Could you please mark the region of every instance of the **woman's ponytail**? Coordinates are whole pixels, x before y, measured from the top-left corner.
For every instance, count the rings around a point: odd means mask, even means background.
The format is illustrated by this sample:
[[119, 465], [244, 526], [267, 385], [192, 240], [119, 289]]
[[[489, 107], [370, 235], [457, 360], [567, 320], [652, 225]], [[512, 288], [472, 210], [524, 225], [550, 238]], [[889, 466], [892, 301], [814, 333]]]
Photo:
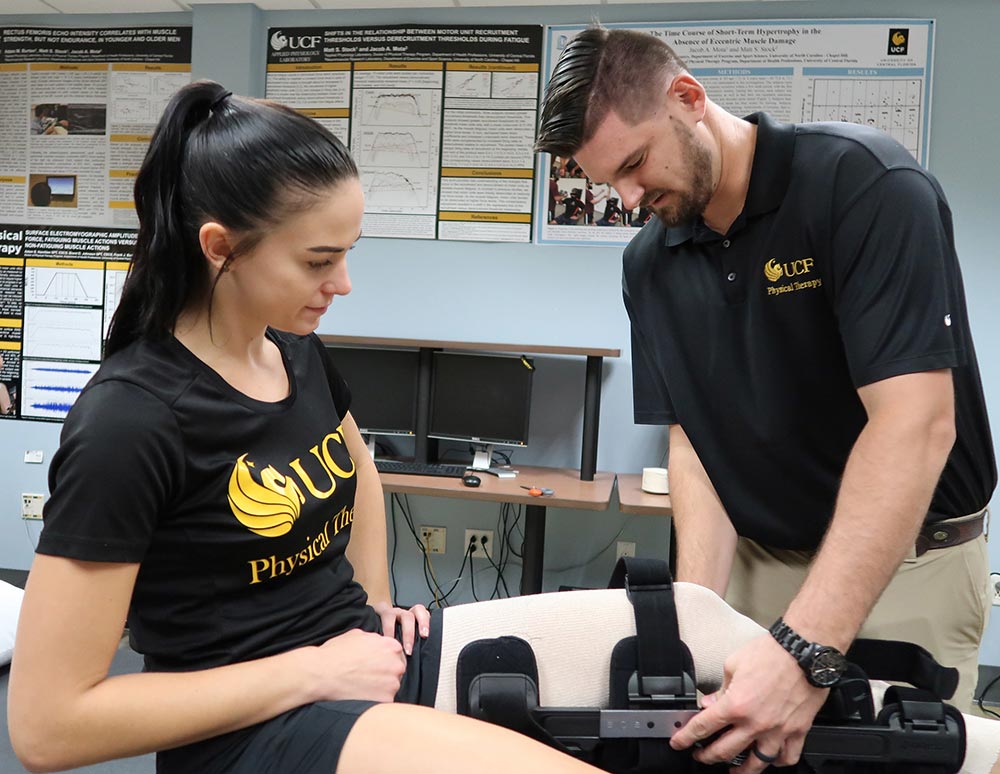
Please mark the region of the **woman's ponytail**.
[[108, 334], [105, 351], [107, 357], [139, 338], [160, 339], [170, 335], [179, 314], [193, 300], [209, 292], [211, 284], [199, 241], [199, 228], [206, 222], [215, 221], [240, 234], [243, 250], [262, 237], [264, 230], [292, 210], [308, 207], [308, 199], [349, 177], [357, 177], [357, 169], [346, 148], [320, 125], [284, 106], [264, 101], [232, 97], [220, 84], [202, 80], [180, 89], [169, 102], [155, 131], [134, 187], [136, 211], [140, 224], [130, 270]]
[[143, 335], [169, 332], [189, 295], [206, 278], [198, 244], [190, 245], [190, 235], [186, 233], [181, 196], [181, 175], [186, 139], [192, 128], [208, 118], [210, 107], [225, 91], [218, 83], [198, 82], [176, 93], [169, 103], [154, 133], [134, 186], [135, 205], [140, 225], [129, 274], [110, 327], [105, 354], [110, 355]]

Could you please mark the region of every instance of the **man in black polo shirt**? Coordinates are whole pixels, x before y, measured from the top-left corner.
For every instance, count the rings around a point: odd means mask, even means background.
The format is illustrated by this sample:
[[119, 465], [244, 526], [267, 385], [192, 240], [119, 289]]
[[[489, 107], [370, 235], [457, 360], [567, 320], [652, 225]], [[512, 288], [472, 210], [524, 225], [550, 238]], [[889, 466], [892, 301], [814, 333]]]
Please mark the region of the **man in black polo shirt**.
[[[670, 425], [670, 480], [678, 549], [677, 579], [708, 586], [772, 631], [729, 657], [724, 690], [706, 699], [707, 708], [671, 741], [682, 748], [729, 725], [733, 728], [695, 756], [707, 763], [725, 761], [748, 747], [753, 753], [740, 771], [756, 772], [797, 761], [805, 733], [842, 667], [840, 655], [857, 635], [915, 641], [962, 672], [956, 703], [966, 710], [976, 679], [978, 652], [989, 602], [983, 515], [996, 482], [996, 466], [953, 239], [950, 211], [938, 184], [899, 144], [875, 130], [846, 124], [781, 125], [763, 113], [740, 119], [719, 108], [661, 39], [639, 33], [591, 28], [567, 45], [548, 85], [536, 148], [575, 158], [591, 179], [614, 185], [626, 210], [644, 205], [657, 213], [625, 251], [623, 289], [631, 324], [635, 421]], [[647, 76], [645, 90], [619, 90], [623, 77], [640, 72]]]

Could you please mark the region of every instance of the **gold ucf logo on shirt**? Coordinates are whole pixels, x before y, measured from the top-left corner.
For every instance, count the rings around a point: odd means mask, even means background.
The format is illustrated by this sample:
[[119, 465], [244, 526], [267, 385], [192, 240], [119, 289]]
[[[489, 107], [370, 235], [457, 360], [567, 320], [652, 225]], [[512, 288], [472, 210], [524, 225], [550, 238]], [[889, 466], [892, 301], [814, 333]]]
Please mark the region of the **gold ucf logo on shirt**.
[[[236, 460], [229, 480], [228, 499], [231, 510], [238, 521], [250, 531], [263, 537], [274, 538], [287, 534], [298, 519], [308, 494], [318, 500], [326, 500], [334, 494], [340, 482], [355, 476], [356, 468], [345, 446], [341, 427], [308, 450], [323, 472], [323, 477], [310, 475], [299, 456], [288, 463], [284, 473], [270, 464], [254, 476], [256, 465], [245, 453]], [[326, 522], [319, 534], [306, 536], [306, 542], [302, 549], [284, 558], [272, 556], [250, 561], [251, 585], [267, 579], [289, 574], [297, 568], [314, 560], [330, 545], [330, 540], [353, 521], [353, 509], [345, 507]]]
[[[804, 278], [813, 272], [815, 259], [810, 257], [781, 262], [773, 258], [764, 263], [763, 272], [770, 284], [766, 288], [767, 295], [772, 296], [807, 289], [822, 287], [822, 278]], [[780, 285], [774, 284], [785, 278], [790, 281]], [[793, 279], [797, 277], [803, 277], [803, 279]]]

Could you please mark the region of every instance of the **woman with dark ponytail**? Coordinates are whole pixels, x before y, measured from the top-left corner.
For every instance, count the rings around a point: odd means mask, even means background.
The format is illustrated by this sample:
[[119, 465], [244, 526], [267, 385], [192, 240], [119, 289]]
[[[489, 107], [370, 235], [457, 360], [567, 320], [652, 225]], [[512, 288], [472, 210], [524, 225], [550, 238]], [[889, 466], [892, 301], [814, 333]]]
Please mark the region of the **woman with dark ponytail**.
[[[22, 608], [10, 685], [9, 731], [16, 753], [30, 771], [52, 771], [156, 750], [159, 774], [508, 771], [585, 772], [593, 769], [511, 731], [402, 701], [431, 703], [416, 676], [429, 643], [430, 617], [426, 608], [396, 609], [390, 601], [383, 497], [377, 474], [349, 410], [350, 392], [313, 333], [330, 303], [351, 290], [346, 258], [361, 232], [363, 197], [356, 167], [345, 147], [318, 124], [276, 103], [232, 96], [217, 84], [201, 81], [179, 90], [165, 110], [136, 181], [135, 200], [140, 226], [132, 267], [107, 340], [105, 362], [73, 406], [50, 470], [50, 500]], [[146, 659], [142, 674], [107, 676], [126, 619], [131, 643]]]

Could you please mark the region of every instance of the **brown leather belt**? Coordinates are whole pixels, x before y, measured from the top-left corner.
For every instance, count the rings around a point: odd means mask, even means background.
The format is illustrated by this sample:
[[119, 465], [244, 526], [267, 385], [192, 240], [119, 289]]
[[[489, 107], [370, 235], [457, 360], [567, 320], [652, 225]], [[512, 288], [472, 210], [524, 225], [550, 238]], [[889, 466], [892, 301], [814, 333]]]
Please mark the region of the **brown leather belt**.
[[983, 534], [986, 521], [986, 509], [970, 516], [924, 524], [916, 540], [915, 549], [916, 556], [921, 556], [927, 551], [955, 546], [971, 541]]

